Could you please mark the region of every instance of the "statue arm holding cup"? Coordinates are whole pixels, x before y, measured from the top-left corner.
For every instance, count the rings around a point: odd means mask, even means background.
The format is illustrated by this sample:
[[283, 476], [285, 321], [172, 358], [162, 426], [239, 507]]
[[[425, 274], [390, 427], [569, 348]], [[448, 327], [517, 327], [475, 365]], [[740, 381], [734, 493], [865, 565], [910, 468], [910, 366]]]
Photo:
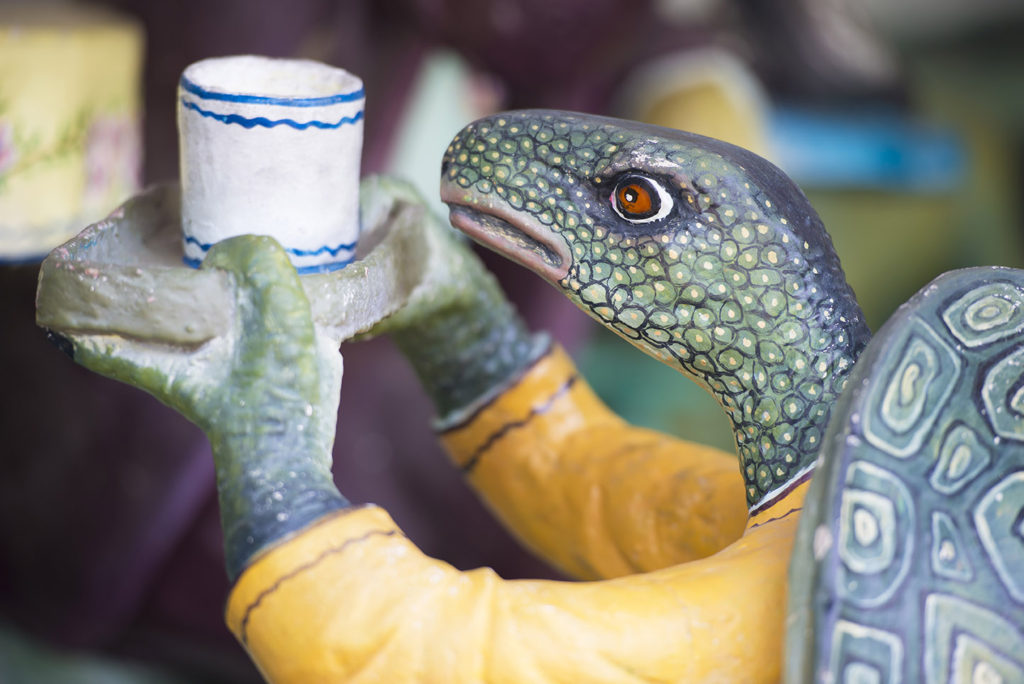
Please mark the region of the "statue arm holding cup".
[[[330, 458], [342, 368], [336, 342], [316, 327], [303, 286], [283, 251], [270, 239], [245, 235], [215, 245], [202, 266], [228, 271], [234, 290], [234, 323], [229, 333], [191, 350], [136, 343], [114, 336], [75, 336], [75, 359], [95, 370], [145, 389], [204, 428], [213, 444], [225, 537], [226, 564], [234, 584], [227, 607], [227, 623], [271, 682], [341, 680], [373, 675], [384, 681], [563, 681], [585, 673], [592, 681], [619, 681], [635, 677], [696, 679], [731, 668], [739, 680], [755, 660], [780, 651], [776, 630], [767, 630], [755, 648], [731, 649], [744, 640], [714, 639], [722, 648], [706, 649], [704, 629], [727, 635], [738, 623], [736, 594], [709, 587], [755, 565], [764, 571], [764, 537], [779, 531], [766, 528], [708, 559], [647, 574], [588, 584], [502, 580], [488, 569], [462, 572], [420, 553], [381, 508], [350, 505], [332, 484]], [[569, 360], [545, 341], [530, 336], [477, 261], [450, 232], [432, 233], [443, 245], [447, 287], [430, 287], [382, 326], [395, 334], [442, 412], [444, 439], [459, 464], [478, 450], [467, 445], [494, 419], [520, 409], [543, 413], [550, 384], [576, 374]], [[596, 519], [582, 514], [573, 493], [622, 472], [609, 466], [627, 440], [624, 463], [652, 463], [643, 445], [656, 446], [646, 431], [621, 429], [579, 379], [549, 419], [524, 423], [513, 441], [486, 459], [506, 463], [508, 477], [469, 478], [512, 524], [547, 515], [560, 500], [571, 501], [553, 523], [518, 529], [541, 552], [552, 544], [585, 556], [579, 572], [614, 573], [599, 558], [646, 520], [628, 511], [617, 529], [608, 531], [616, 510]], [[784, 583], [785, 554], [751, 589], [743, 614], [768, 621], [783, 611], [763, 583]], [[455, 345], [442, 332], [481, 316], [506, 331], [493, 340], [479, 333], [466, 339], [489, 346], [491, 357]], [[689, 447], [663, 437], [660, 462], [685, 464]], [[692, 625], [692, 612], [677, 609], [681, 601], [712, 609]], [[460, 383], [445, 383], [446, 372], [462, 373]], [[680, 634], [692, 634], [694, 649], [680, 643]], [[657, 505], [665, 491], [649, 496], [646, 505]]]
[[[415, 369], [438, 411], [442, 441], [469, 482], [525, 544], [573, 577], [592, 579], [645, 571], [708, 555], [738, 536], [744, 521], [742, 507], [719, 505], [712, 496], [691, 493], [721, 491], [721, 487], [683, 487], [694, 482], [738, 478], [734, 461], [705, 448], [625, 425], [594, 397], [566, 355], [543, 335], [530, 334], [489, 273], [455, 233], [426, 213], [422, 221], [429, 255], [409, 255], [429, 260], [429, 270], [407, 305], [370, 332], [391, 334]], [[309, 300], [285, 254], [267, 238], [241, 237], [217, 244], [202, 266], [230, 272], [235, 293], [235, 322], [228, 333], [192, 350], [139, 344], [114, 336], [75, 336], [75, 359], [96, 371], [145, 389], [202, 427], [210, 439], [216, 460], [228, 574], [234, 580], [255, 555], [318, 519], [349, 504], [333, 485], [330, 468], [342, 368], [336, 340], [311, 321]], [[386, 179], [364, 181], [363, 211], [387, 214], [394, 202], [422, 203], [406, 185]]]
[[[506, 682], [606, 681], [667, 680], [699, 681], [713, 675], [736, 681], [771, 681], [778, 675], [769, 664], [781, 650], [781, 630], [759, 630], [760, 639], [728, 638], [742, 624], [768, 624], [782, 613], [781, 593], [765, 587], [784, 584], [788, 554], [762, 553], [786, 538], [787, 531], [769, 526], [705, 560], [605, 582], [504, 581], [488, 568], [464, 572], [422, 554], [383, 510], [375, 506], [349, 507], [330, 483], [328, 468], [338, 367], [332, 345], [309, 333], [308, 307], [284, 273], [267, 278], [281, 263], [272, 245], [257, 238], [241, 238], [216, 249], [210, 265], [230, 269], [244, 267], [246, 274], [237, 274], [239, 331], [233, 343], [234, 367], [219, 387], [228, 402], [212, 406], [222, 421], [249, 421], [247, 428], [220, 435], [212, 424], [222, 504], [241, 503], [240, 511], [225, 510], [225, 526], [247, 517], [263, 523], [249, 531], [282, 535], [247, 558], [228, 599], [226, 622], [269, 681]], [[555, 376], [544, 365], [552, 351], [547, 345], [514, 376]], [[503, 392], [531, 402], [542, 382], [518, 382]], [[561, 410], [571, 413], [590, 406], [582, 394]], [[500, 406], [493, 401], [472, 411], [481, 418]], [[599, 411], [578, 419], [589, 427], [606, 415]], [[760, 583], [738, 581], [755, 566]], [[542, 487], [526, 509], [549, 496]], [[282, 513], [293, 515], [291, 521], [271, 521]], [[295, 483], [293, 489], [282, 491], [280, 481]], [[476, 423], [470, 416], [461, 416], [465, 427]], [[290, 505], [285, 510], [274, 504], [281, 498]], [[296, 512], [309, 522], [296, 526]], [[253, 415], [250, 400], [262, 407]]]
[[331, 456], [343, 362], [335, 342], [315, 331], [304, 290], [286, 255], [270, 237], [243, 236], [217, 244], [207, 257], [202, 267], [224, 269], [233, 275], [235, 320], [230, 333], [192, 350], [141, 344], [115, 336], [76, 336], [72, 347], [75, 360], [97, 372], [145, 389], [202, 428], [210, 440], [215, 461], [228, 576], [234, 581], [255, 555], [324, 515], [350, 505], [332, 483]]

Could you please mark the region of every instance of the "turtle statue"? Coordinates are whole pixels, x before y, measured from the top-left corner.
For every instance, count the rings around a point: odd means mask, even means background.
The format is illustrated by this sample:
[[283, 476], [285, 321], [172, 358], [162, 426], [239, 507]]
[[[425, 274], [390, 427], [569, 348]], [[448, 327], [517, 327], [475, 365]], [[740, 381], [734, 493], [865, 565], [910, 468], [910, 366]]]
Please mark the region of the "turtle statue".
[[455, 226], [548, 279], [582, 309], [647, 353], [695, 378], [715, 396], [732, 421], [752, 517], [773, 508], [808, 476], [815, 474], [790, 564], [786, 681], [857, 682], [1024, 681], [1024, 272], [997, 268], [969, 269], [940, 276], [900, 309], [868, 346], [868, 331], [820, 220], [796, 186], [771, 164], [739, 148], [690, 134], [619, 121], [550, 111], [505, 113], [470, 125], [457, 136], [446, 153], [441, 187]]
[[[539, 110], [502, 113], [468, 125], [443, 155], [441, 192], [454, 227], [541, 275], [595, 319], [712, 392], [732, 422], [740, 462], [716, 450], [628, 425], [602, 405], [556, 343], [528, 332], [493, 280], [457, 236], [420, 213], [421, 236], [398, 246], [427, 264], [420, 288], [365, 334], [392, 334], [437, 407], [439, 436], [468, 481], [523, 543], [581, 582], [502, 580], [487, 568], [464, 572], [422, 555], [380, 507], [351, 505], [331, 482], [330, 456], [341, 375], [338, 335], [310, 312], [310, 288], [271, 239], [245, 235], [216, 245], [201, 270], [224, 275], [233, 294], [231, 331], [202, 344], [170, 345], [92, 334], [69, 335], [67, 350], [87, 367], [144, 388], [203, 427], [213, 444], [229, 575], [228, 624], [269, 681], [494, 682], [875, 682], [1024, 681], [1024, 345], [1024, 273], [993, 267], [943, 275], [908, 302], [872, 340], [822, 224], [799, 189], [779, 169], [748, 151], [689, 133], [582, 114]], [[363, 215], [388, 216], [418, 202], [403, 185], [382, 179], [364, 181]], [[352, 278], [371, 277], [372, 264], [354, 263]]]

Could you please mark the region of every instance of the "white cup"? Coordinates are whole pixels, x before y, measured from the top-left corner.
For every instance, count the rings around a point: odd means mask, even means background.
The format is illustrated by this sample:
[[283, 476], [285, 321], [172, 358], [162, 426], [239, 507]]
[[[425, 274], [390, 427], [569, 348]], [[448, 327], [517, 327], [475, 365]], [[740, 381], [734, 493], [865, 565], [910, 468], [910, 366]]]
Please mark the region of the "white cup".
[[178, 113], [185, 262], [197, 267], [214, 244], [229, 237], [246, 234], [270, 235], [280, 242], [301, 274], [341, 269], [352, 260], [359, 234], [358, 196], [365, 96], [361, 79], [347, 72], [315, 61], [244, 56], [235, 56], [203, 60], [187, 67], [180, 78], [178, 93]]

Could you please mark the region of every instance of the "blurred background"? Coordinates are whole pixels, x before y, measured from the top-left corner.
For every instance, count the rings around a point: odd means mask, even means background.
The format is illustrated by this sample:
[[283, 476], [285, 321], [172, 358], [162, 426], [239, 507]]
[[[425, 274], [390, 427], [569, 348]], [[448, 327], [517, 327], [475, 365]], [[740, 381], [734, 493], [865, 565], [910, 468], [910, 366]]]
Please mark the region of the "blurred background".
[[[88, 179], [114, 179], [68, 222], [95, 220], [140, 185], [177, 179], [175, 91], [183, 67], [205, 57], [243, 53], [312, 58], [348, 69], [364, 78], [367, 95], [363, 172], [403, 175], [435, 199], [440, 156], [452, 135], [473, 118], [504, 108], [550, 107], [627, 117], [712, 135], [753, 149], [777, 163], [804, 188], [824, 220], [874, 330], [906, 299], [942, 271], [974, 264], [1024, 265], [1021, 165], [1024, 160], [1024, 5], [1015, 0], [529, 0], [273, 0], [91, 0], [100, 22], [121, 27], [107, 38], [91, 36], [77, 54], [46, 47], [64, 75], [92, 59], [68, 83], [123, 90], [118, 110], [99, 122], [79, 121], [49, 142], [32, 128], [46, 117], [21, 102], [48, 76], [18, 52], [32, 30], [51, 31], [64, 46], [95, 22], [64, 2], [0, 0], [0, 437], [0, 682], [256, 682], [258, 675], [222, 623], [227, 592], [210, 451], [201, 432], [147, 395], [84, 371], [60, 353], [34, 324], [33, 301], [39, 257], [54, 244], [15, 249], [17, 231], [32, 231], [31, 218], [15, 220], [16, 203], [3, 197], [30, 173], [57, 165], [58, 153], [83, 145]], [[408, 367], [387, 339], [343, 346], [346, 367], [335, 456], [336, 481], [347, 498], [383, 504], [423, 551], [465, 569], [487, 564], [506, 577], [555, 577], [554, 572], [519, 549], [472, 496], [437, 446], [430, 426], [431, 409]], [[732, 449], [727, 423], [715, 404], [690, 383], [603, 331], [539, 279], [497, 258], [483, 255], [533, 328], [549, 330], [575, 356], [585, 376], [612, 407], [639, 423]], [[52, 209], [64, 200], [64, 181], [45, 181], [33, 197]]]

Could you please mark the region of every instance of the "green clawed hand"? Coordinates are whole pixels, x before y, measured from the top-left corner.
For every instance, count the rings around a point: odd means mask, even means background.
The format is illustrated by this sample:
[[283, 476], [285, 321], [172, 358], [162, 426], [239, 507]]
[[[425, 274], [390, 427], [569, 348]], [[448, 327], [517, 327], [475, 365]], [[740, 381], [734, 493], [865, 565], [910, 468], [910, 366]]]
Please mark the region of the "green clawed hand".
[[243, 236], [215, 245], [202, 267], [223, 269], [234, 276], [235, 310], [230, 332], [195, 349], [141, 344], [126, 338], [110, 336], [84, 336], [75, 339], [74, 358], [91, 370], [140, 387], [175, 409], [204, 430], [212, 444], [216, 464], [229, 577], [236, 578], [248, 559], [274, 540], [347, 503], [334, 486], [329, 468], [343, 363], [335, 341], [315, 331], [306, 294], [284, 251], [269, 237]]
[[[371, 253], [342, 272], [300, 279], [282, 248], [270, 237], [242, 236], [216, 244], [203, 263], [201, 272], [224, 271], [229, 278], [204, 278], [189, 269], [173, 269], [152, 282], [165, 285], [151, 306], [133, 270], [90, 246], [112, 234], [103, 226], [45, 265], [40, 323], [71, 339], [75, 360], [94, 371], [145, 390], [202, 428], [213, 446], [229, 576], [234, 580], [256, 554], [328, 513], [348, 505], [332, 483], [331, 459], [342, 374], [341, 339], [390, 333], [411, 362], [442, 417], [457, 416], [535, 359], [545, 340], [529, 334], [493, 279], [459, 236], [426, 211], [410, 185], [381, 176], [363, 181], [361, 193], [363, 225], [370, 230]], [[177, 202], [163, 191], [126, 208], [130, 225], [153, 223], [152, 209]], [[195, 301], [177, 291], [202, 293], [210, 301]], [[93, 292], [97, 277], [108, 289]], [[83, 255], [97, 262], [77, 261]]]

